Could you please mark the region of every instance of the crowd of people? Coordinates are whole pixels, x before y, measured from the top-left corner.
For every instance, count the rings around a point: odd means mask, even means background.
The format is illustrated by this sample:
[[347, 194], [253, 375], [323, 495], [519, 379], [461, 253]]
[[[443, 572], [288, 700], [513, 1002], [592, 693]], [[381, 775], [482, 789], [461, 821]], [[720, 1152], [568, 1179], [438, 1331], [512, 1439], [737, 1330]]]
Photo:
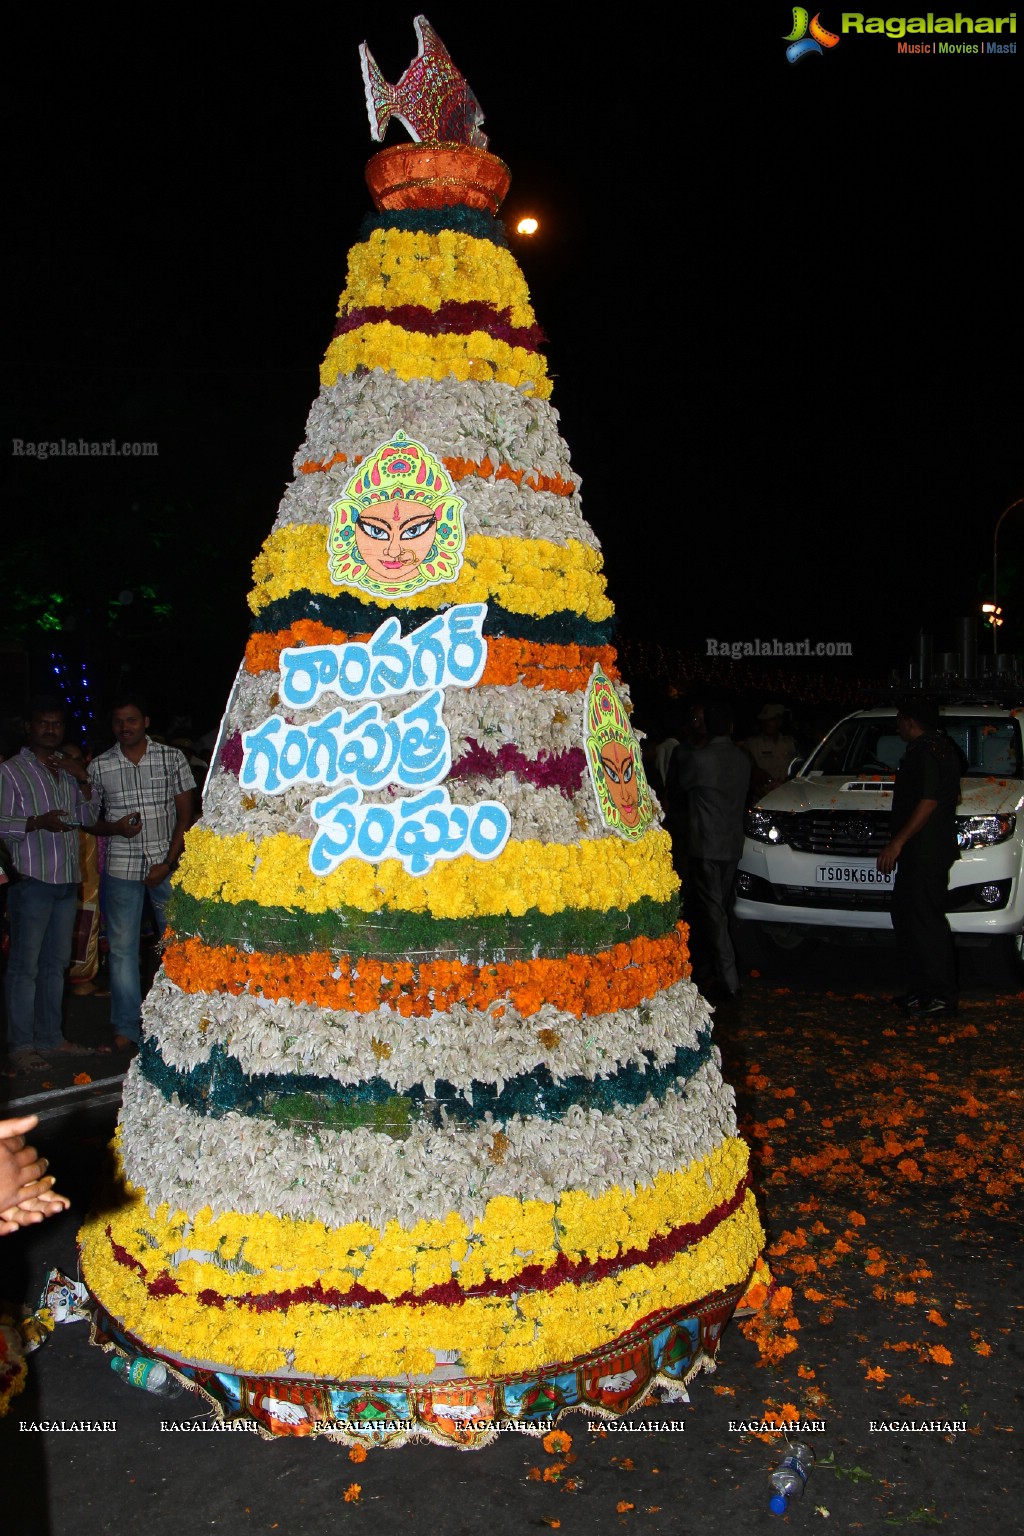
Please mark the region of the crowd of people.
[[682, 883], [684, 913], [689, 923], [694, 976], [705, 995], [716, 1001], [734, 1000], [741, 994], [741, 980], [730, 924], [736, 869], [742, 852], [746, 806], [786, 780], [799, 753], [797, 741], [787, 728], [788, 712], [784, 703], [764, 702], [756, 716], [757, 730], [736, 742], [734, 705], [724, 697], [681, 702], [677, 712], [679, 736], [668, 730], [645, 743], [646, 766], [665, 813], [665, 823], [672, 837], [675, 867]]
[[[20, 1076], [43, 1070], [53, 1059], [86, 1051], [62, 1033], [65, 980], [78, 991], [109, 991], [111, 1039], [101, 1050], [134, 1053], [139, 1044], [142, 991], [139, 962], [141, 933], [147, 920], [159, 944], [172, 875], [182, 852], [185, 833], [200, 811], [194, 766], [205, 772], [205, 762], [193, 747], [168, 744], [151, 736], [147, 703], [135, 692], [115, 699], [110, 716], [113, 745], [77, 742], [69, 735], [67, 707], [60, 698], [40, 696], [31, 701], [24, 724], [24, 744], [0, 762], [0, 826], [8, 948], [4, 980], [7, 1032], [7, 1075]], [[107, 961], [108, 987], [98, 986], [102, 957]]]
[[[694, 977], [707, 997], [722, 1003], [739, 998], [742, 988], [731, 922], [736, 872], [743, 848], [745, 810], [788, 779], [812, 743], [792, 734], [786, 705], [768, 700], [757, 711], [757, 730], [735, 742], [733, 704], [720, 698], [679, 704], [680, 736], [665, 732], [645, 743], [646, 768], [664, 809], [682, 889], [683, 912], [689, 924]], [[906, 977], [906, 991], [892, 1000], [905, 1012], [939, 1016], [957, 1012], [957, 983], [953, 941], [945, 910], [949, 870], [958, 855], [955, 822], [961, 775], [956, 749], [940, 728], [940, 714], [933, 701], [914, 695], [899, 701], [896, 730], [907, 748], [896, 772], [890, 819], [890, 841], [876, 859], [879, 871], [895, 874], [890, 916]]]

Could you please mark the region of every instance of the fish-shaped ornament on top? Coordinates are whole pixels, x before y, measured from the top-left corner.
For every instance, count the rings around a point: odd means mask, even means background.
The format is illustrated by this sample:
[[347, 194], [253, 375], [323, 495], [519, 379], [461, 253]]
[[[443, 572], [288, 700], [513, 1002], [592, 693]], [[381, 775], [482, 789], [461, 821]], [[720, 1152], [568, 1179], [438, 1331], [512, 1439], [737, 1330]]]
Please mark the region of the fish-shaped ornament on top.
[[389, 122], [393, 116], [403, 123], [415, 142], [458, 142], [485, 149], [489, 140], [481, 130], [483, 113], [473, 92], [455, 65], [440, 38], [424, 15], [417, 15], [413, 22], [420, 50], [395, 86], [387, 82], [364, 41], [359, 50], [372, 138], [381, 143]]

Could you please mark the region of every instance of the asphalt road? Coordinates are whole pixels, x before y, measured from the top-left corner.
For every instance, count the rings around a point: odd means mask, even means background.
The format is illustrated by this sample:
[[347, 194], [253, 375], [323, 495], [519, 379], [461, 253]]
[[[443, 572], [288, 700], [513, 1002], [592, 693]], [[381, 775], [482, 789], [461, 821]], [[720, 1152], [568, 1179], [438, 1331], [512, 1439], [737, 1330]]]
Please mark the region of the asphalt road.
[[[727, 1328], [717, 1373], [691, 1383], [689, 1404], [641, 1411], [627, 1423], [678, 1422], [679, 1430], [612, 1433], [577, 1414], [562, 1420], [572, 1447], [548, 1453], [538, 1441], [513, 1434], [475, 1454], [424, 1446], [372, 1452], [360, 1463], [327, 1441], [264, 1441], [252, 1435], [167, 1430], [165, 1424], [210, 1421], [202, 1399], [158, 1399], [121, 1384], [79, 1322], [59, 1327], [30, 1359], [29, 1385], [0, 1424], [0, 1529], [8, 1536], [97, 1536], [102, 1533], [280, 1532], [282, 1536], [384, 1526], [456, 1536], [555, 1529], [571, 1534], [631, 1530], [725, 1536], [782, 1525], [837, 1531], [937, 1530], [983, 1532], [1021, 1529], [1020, 1400], [1021, 1231], [1019, 1222], [1021, 1113], [1018, 1067], [1024, 996], [999, 997], [964, 973], [964, 1007], [954, 1024], [910, 1026], [883, 1001], [898, 985], [892, 951], [821, 948], [748, 979], [743, 1003], [719, 1013], [718, 1038], [755, 1159], [756, 1185], [770, 1241], [775, 1290], [759, 1317]], [[74, 1204], [68, 1215], [0, 1241], [0, 1292], [9, 1310], [34, 1305], [51, 1266], [75, 1275], [75, 1236], [115, 1121], [118, 1060], [97, 1055], [67, 1064], [44, 1078], [8, 1085], [8, 1098], [41, 1095], [41, 1144]], [[811, 1439], [818, 1458], [804, 1497], [781, 1521], [767, 1512], [768, 1475], [781, 1450], [779, 1437], [736, 1428], [792, 1413], [825, 1424]], [[99, 1041], [106, 1028], [103, 1002], [75, 999], [67, 1032], [80, 1041]], [[113, 1422], [106, 1433], [33, 1430], [22, 1425], [83, 1420]], [[936, 1423], [963, 1429], [885, 1428]]]

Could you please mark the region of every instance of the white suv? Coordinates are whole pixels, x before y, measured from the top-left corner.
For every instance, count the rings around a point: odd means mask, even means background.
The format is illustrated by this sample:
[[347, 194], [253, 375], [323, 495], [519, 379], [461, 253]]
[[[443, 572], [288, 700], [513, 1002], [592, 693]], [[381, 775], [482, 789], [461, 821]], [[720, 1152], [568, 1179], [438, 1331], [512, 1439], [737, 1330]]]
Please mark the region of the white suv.
[[[894, 775], [905, 748], [896, 731], [896, 704], [859, 711], [839, 721], [788, 782], [763, 796], [746, 814], [744, 851], [738, 868], [735, 910], [741, 942], [763, 939], [780, 950], [796, 949], [821, 930], [889, 930], [892, 877], [878, 873], [875, 855], [888, 841]], [[1024, 758], [1016, 708], [965, 701], [940, 707], [942, 727], [960, 750], [965, 764], [957, 821], [960, 858], [950, 871], [948, 917], [957, 944], [974, 947], [982, 975], [997, 984], [1019, 983], [1024, 975]]]

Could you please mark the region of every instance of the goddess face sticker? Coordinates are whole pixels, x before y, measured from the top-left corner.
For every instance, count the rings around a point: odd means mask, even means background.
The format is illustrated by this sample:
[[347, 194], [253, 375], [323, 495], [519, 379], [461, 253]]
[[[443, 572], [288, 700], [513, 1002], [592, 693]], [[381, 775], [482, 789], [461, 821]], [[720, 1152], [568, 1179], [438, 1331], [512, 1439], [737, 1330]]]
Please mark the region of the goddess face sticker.
[[399, 431], [365, 460], [346, 485], [344, 497], [331, 506], [332, 524], [328, 540], [329, 570], [332, 583], [359, 588], [378, 596], [406, 597], [430, 585], [453, 582], [461, 568], [465, 537], [462, 515], [466, 503], [454, 494], [452, 482], [442, 464], [428, 449]]
[[595, 666], [588, 688], [585, 707], [587, 760], [600, 815], [605, 825], [627, 840], [635, 840], [644, 834], [653, 821], [653, 803], [642, 762], [640, 748], [624, 710], [607, 676], [599, 666]]

